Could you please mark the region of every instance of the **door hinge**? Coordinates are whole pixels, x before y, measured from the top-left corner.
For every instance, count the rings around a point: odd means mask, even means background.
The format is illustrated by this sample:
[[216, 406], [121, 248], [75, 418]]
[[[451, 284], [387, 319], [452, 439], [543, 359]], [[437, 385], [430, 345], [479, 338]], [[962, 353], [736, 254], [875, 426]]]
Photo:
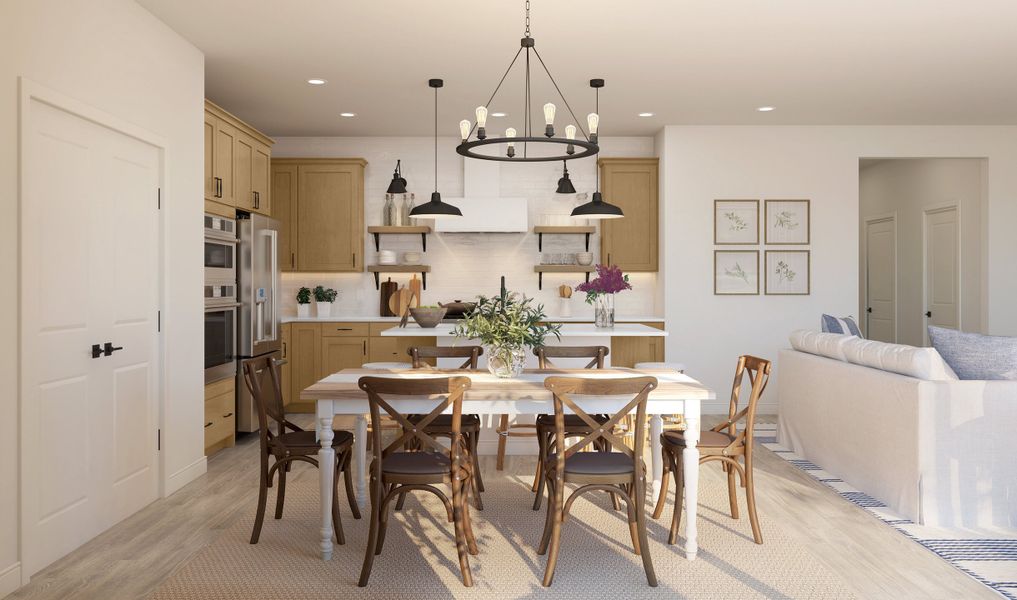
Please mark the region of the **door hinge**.
[[157, 209], [161, 210], [161, 188], [157, 188]]
[[161, 451], [161, 428], [157, 430], [157, 451]]

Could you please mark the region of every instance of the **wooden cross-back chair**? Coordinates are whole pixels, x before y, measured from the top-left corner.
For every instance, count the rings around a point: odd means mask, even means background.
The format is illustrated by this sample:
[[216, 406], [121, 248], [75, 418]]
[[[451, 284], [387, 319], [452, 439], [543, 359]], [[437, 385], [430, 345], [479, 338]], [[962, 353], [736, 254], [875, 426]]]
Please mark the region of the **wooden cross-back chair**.
[[[479, 357], [483, 354], [483, 347], [472, 345], [470, 346], [424, 346], [410, 347], [407, 352], [411, 358], [413, 369], [432, 368], [426, 359], [461, 358], [466, 359], [456, 368], [464, 370], [477, 370]], [[481, 425], [481, 418], [479, 414], [464, 414], [462, 417], [461, 430], [470, 453], [474, 471], [473, 485], [474, 489], [473, 499], [478, 510], [484, 510], [480, 492], [485, 490], [479, 463], [478, 448]], [[444, 414], [435, 418], [427, 428], [428, 433], [445, 437], [451, 437], [451, 415]], [[405, 493], [398, 498], [396, 509], [402, 510], [405, 500]], [[418, 420], [422, 415], [408, 415], [411, 421]]]
[[[753, 457], [754, 426], [757, 406], [768, 382], [772, 366], [770, 361], [744, 354], [738, 360], [732, 388], [728, 419], [715, 427], [701, 432], [699, 441], [696, 445], [700, 453], [699, 464], [714, 461], [721, 462], [723, 469], [727, 474], [731, 518], [739, 519], [735, 476], [737, 471], [741, 485], [746, 491], [746, 499], [754, 542], [761, 545], [763, 541], [758, 521], [754, 494]], [[670, 471], [675, 471], [676, 497], [668, 540], [668, 544], [674, 544], [677, 539], [683, 502], [684, 471], [682, 461], [682, 452], [686, 446], [684, 431], [666, 431], [661, 436], [663, 471], [661, 488], [653, 515], [655, 519], [661, 517], [666, 501]], [[744, 407], [739, 408], [741, 391], [746, 374], [750, 389], [748, 401]], [[745, 427], [739, 432], [738, 424], [743, 422]], [[739, 456], [744, 463], [739, 462]]]
[[[610, 350], [607, 346], [553, 346], [551, 347], [537, 347], [533, 351], [538, 360], [538, 367], [542, 369], [556, 368], [551, 359], [569, 358], [574, 359], [590, 359], [584, 369], [603, 369]], [[538, 446], [538, 465], [532, 489], [535, 493], [532, 510], [539, 510], [542, 499], [544, 482], [543, 471], [543, 458], [549, 451], [555, 435], [554, 414], [541, 414], [536, 417], [536, 423]], [[585, 435], [591, 432], [589, 425], [576, 415], [565, 415], [565, 433], [570, 436]], [[610, 444], [601, 439], [594, 447], [601, 450], [610, 450]], [[615, 510], [621, 509], [618, 495], [612, 494], [612, 503]], [[602, 422], [607, 420], [608, 415], [595, 415], [595, 419]]]
[[[320, 468], [332, 468], [336, 469], [332, 503], [334, 531], [338, 545], [344, 544], [345, 540], [339, 516], [338, 486], [341, 472], [344, 476], [347, 498], [353, 515], [357, 520], [361, 517], [353, 489], [350, 465], [354, 436], [348, 431], [335, 431], [332, 444], [336, 457], [336, 465], [320, 466], [316, 457], [321, 447], [314, 431], [306, 431], [286, 419], [282, 401], [281, 380], [278, 361], [270, 356], [245, 360], [242, 366], [244, 379], [256, 406], [259, 422], [260, 452], [260, 471], [259, 498], [255, 522], [250, 544], [258, 543], [266, 509], [268, 492], [277, 474], [278, 480], [275, 519], [282, 519], [286, 489], [286, 476], [295, 461], [307, 462]], [[271, 425], [276, 425], [276, 432], [272, 431]]]
[[[547, 482], [548, 503], [544, 531], [537, 553], [542, 555], [549, 551], [543, 586], [551, 586], [560, 547], [561, 528], [574, 501], [584, 493], [600, 490], [623, 496], [626, 503], [630, 532], [635, 553], [641, 555], [646, 578], [651, 587], [657, 584], [648, 546], [644, 505], [645, 499], [646, 470], [640, 449], [629, 447], [615, 432], [615, 426], [634, 411], [637, 440], [644, 432], [648, 394], [659, 385], [655, 377], [628, 377], [601, 379], [591, 379], [568, 377], [547, 377], [545, 387], [552, 392], [554, 400], [555, 439], [552, 451], [545, 457], [544, 476]], [[603, 421], [583, 409], [576, 397], [629, 396], [633, 398], [621, 409]], [[585, 423], [590, 431], [577, 442], [566, 446], [566, 408]], [[581, 486], [564, 499], [565, 485], [569, 483]], [[580, 452], [592, 445], [600, 448], [609, 447], [619, 450], [603, 450]]]
[[[365, 558], [358, 585], [367, 586], [375, 555], [382, 553], [388, 521], [388, 506], [393, 499], [408, 491], [426, 491], [438, 497], [445, 507], [448, 520], [454, 524], [454, 534], [464, 586], [473, 586], [468, 554], [478, 554], [470, 518], [468, 501], [473, 473], [473, 468], [461, 430], [463, 393], [472, 385], [468, 376], [402, 379], [380, 377], [361, 377], [358, 386], [367, 393], [372, 423], [379, 424], [383, 413], [403, 426], [403, 434], [386, 446], [382, 445], [380, 428], [374, 427], [373, 458], [370, 469], [371, 524]], [[416, 422], [412, 422], [388, 402], [394, 397], [409, 397], [434, 403], [433, 409]], [[426, 428], [450, 406], [452, 410], [450, 444], [446, 449]], [[436, 485], [447, 484], [451, 487], [451, 501]], [[407, 451], [406, 446], [417, 446]]]

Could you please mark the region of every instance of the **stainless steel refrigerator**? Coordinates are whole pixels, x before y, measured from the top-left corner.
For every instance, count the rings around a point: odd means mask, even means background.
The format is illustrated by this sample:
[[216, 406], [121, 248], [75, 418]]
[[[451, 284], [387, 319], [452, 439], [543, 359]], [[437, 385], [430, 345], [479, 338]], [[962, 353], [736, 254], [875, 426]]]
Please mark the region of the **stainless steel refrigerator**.
[[[249, 218], [238, 219], [238, 291], [240, 306], [238, 318], [238, 358], [236, 426], [239, 432], [253, 432], [259, 429], [258, 413], [244, 378], [242, 364], [246, 359], [267, 356], [281, 358], [281, 335], [279, 313], [280, 276], [278, 256], [278, 239], [280, 224], [277, 220], [252, 213]], [[265, 376], [261, 389], [272, 390], [267, 373], [260, 374]]]

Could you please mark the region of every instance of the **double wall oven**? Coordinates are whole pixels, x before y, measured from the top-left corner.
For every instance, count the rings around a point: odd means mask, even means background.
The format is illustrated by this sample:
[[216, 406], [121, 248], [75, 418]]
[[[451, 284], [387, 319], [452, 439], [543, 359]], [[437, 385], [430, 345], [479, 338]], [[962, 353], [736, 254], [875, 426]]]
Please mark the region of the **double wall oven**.
[[205, 273], [204, 292], [205, 314], [204, 342], [205, 348], [205, 384], [237, 376], [237, 333], [240, 304], [237, 291], [237, 257], [238, 241], [236, 235], [236, 220], [212, 215], [205, 215], [204, 263]]

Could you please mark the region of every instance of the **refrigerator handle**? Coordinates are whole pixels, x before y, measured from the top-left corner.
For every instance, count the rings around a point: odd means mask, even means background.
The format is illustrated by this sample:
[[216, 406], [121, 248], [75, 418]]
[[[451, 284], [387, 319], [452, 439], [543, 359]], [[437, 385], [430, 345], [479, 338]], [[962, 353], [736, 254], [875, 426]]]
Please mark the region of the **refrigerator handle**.
[[278, 231], [269, 228], [266, 232], [271, 241], [270, 251], [271, 261], [271, 296], [270, 300], [271, 304], [270, 313], [271, 332], [270, 339], [278, 339], [279, 307], [279, 289], [278, 238]]

